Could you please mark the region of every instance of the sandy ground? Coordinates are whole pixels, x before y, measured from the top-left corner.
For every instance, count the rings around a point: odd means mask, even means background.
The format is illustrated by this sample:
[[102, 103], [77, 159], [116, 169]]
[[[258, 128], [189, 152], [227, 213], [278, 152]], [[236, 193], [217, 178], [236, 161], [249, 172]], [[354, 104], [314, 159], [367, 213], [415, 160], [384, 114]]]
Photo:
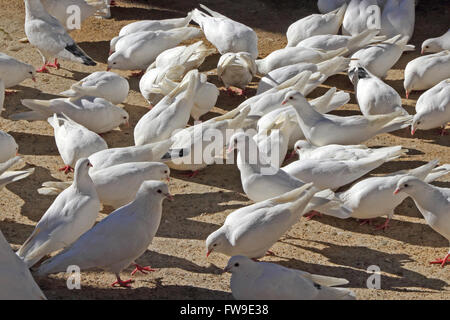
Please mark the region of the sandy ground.
[[[427, 263], [445, 255], [448, 249], [448, 241], [428, 227], [411, 199], [407, 199], [398, 207], [390, 229], [379, 232], [369, 225], [360, 226], [356, 220], [340, 220], [324, 216], [313, 221], [300, 220], [272, 249], [277, 256], [263, 258], [285, 266], [319, 274], [348, 278], [359, 299], [450, 299], [448, 266], [444, 269]], [[221, 269], [226, 265], [227, 257], [214, 253], [206, 260], [204, 239], [219, 227], [230, 212], [251, 203], [242, 191], [238, 169], [232, 165], [206, 167], [196, 178], [189, 179], [174, 171], [170, 189], [175, 196], [175, 202], [165, 202], [162, 222], [153, 243], [145, 254], [138, 260], [141, 265], [150, 265], [159, 271], [146, 275], [136, 275], [133, 289], [111, 288], [110, 284], [115, 280], [113, 275], [102, 271], [82, 272], [81, 290], [67, 290], [64, 274], [36, 280], [49, 299], [232, 299], [229, 287], [230, 274], [221, 274]], [[36, 191], [44, 181], [73, 179], [57, 171], [63, 164], [54, 141], [52, 128], [45, 122], [9, 121], [9, 115], [27, 109], [19, 104], [21, 98], [50, 99], [93, 71], [105, 70], [110, 39], [118, 33], [121, 27], [136, 20], [180, 17], [197, 5], [197, 1], [154, 1], [118, 1], [119, 6], [112, 10], [113, 18], [109, 20], [90, 18], [84, 23], [81, 31], [74, 31], [72, 35], [85, 51], [99, 63], [95, 68], [62, 61], [62, 69], [38, 75], [37, 84], [29, 80], [14, 88], [17, 94], [6, 97], [5, 110], [1, 115], [0, 127], [14, 136], [19, 145], [27, 167], [35, 167], [35, 173], [26, 179], [9, 186], [0, 193], [0, 228], [15, 250], [25, 241], [54, 198], [39, 195]], [[304, 16], [316, 12], [315, 1], [205, 1], [204, 4], [254, 28], [258, 32], [260, 56], [264, 57], [274, 50], [284, 47], [286, 43], [284, 34], [289, 24]], [[450, 137], [437, 135], [435, 131], [420, 131], [412, 138], [406, 130], [380, 135], [367, 142], [368, 146], [383, 146], [400, 145], [410, 150], [407, 156], [382, 166], [372, 174], [382, 174], [416, 167], [436, 158], [444, 162], [450, 162]], [[19, 43], [18, 39], [23, 38], [24, 7], [22, 0], [0, 0], [0, 26], [10, 34], [12, 40], [0, 33], [0, 50], [36, 66], [41, 67], [41, 59], [37, 51], [28, 44]], [[416, 28], [412, 43], [418, 48], [425, 38], [443, 34], [448, 28], [449, 7], [438, 1], [422, 1], [417, 9]], [[110, 147], [133, 145], [133, 128], [141, 116], [147, 112], [146, 103], [138, 90], [138, 79], [129, 77], [132, 72], [118, 72], [130, 79], [131, 92], [123, 106], [131, 115], [131, 127], [107, 133], [105, 137]], [[312, 97], [322, 94], [327, 87], [335, 86], [352, 94], [351, 103], [335, 113], [340, 115], [359, 114], [350, 83], [345, 75], [337, 75], [327, 81], [326, 85], [314, 92]], [[418, 56], [420, 51], [406, 53], [389, 73], [387, 82], [403, 95], [403, 70], [407, 62]], [[222, 91], [215, 109], [204, 117], [209, 118], [233, 108], [243, 101], [243, 97], [230, 97]], [[382, 271], [381, 290], [366, 289], [367, 269], [370, 265], [378, 265]], [[214, 70], [220, 55], [214, 54], [207, 59], [201, 71]], [[415, 102], [421, 93], [412, 93], [410, 100], [403, 100], [406, 109], [413, 115]], [[450, 175], [435, 183], [439, 186], [450, 187]], [[216, 75], [211, 75], [208, 80], [221, 87]], [[110, 208], [105, 208], [98, 219], [111, 212]], [[248, 92], [254, 95], [256, 81]], [[380, 218], [375, 222], [382, 223], [385, 218]]]

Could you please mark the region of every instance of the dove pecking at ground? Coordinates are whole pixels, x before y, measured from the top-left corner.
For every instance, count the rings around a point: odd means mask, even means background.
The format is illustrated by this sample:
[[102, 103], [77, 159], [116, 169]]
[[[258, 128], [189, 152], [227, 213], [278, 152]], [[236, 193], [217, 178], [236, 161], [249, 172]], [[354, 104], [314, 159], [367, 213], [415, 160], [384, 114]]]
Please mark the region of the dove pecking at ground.
[[413, 91], [429, 89], [443, 80], [450, 78], [450, 49], [442, 52], [419, 57], [409, 62], [406, 66], [404, 72], [404, 83], [403, 83], [407, 98], [409, 98], [409, 94]]
[[73, 183], [56, 198], [37, 224], [33, 232], [16, 253], [30, 268], [48, 254], [63, 248], [69, 245], [75, 241], [85, 232], [93, 226], [100, 210], [100, 202], [94, 185], [88, 173], [91, 165], [88, 159], [84, 158], [78, 161], [75, 167], [75, 175]]
[[379, 134], [398, 130], [407, 127], [412, 120], [412, 116], [402, 116], [400, 111], [385, 115], [367, 116], [357, 116], [341, 117], [328, 114], [324, 115], [316, 111], [299, 92], [294, 91], [290, 91], [286, 96], [282, 104], [289, 104], [294, 107], [298, 115], [297, 119], [307, 140], [311, 143], [317, 146], [322, 146], [332, 144], [352, 145], [361, 143]]
[[[43, 67], [37, 72], [48, 72], [47, 66], [59, 68], [57, 60], [59, 58], [76, 62], [89, 66], [95, 66], [96, 64], [75, 42], [66, 31], [59, 21], [48, 13], [44, 8], [40, 0], [25, 0], [26, 17], [25, 20], [25, 32], [30, 44], [37, 48], [43, 59]], [[54, 63], [50, 64], [49, 59], [55, 57]]]
[[115, 73], [106, 71], [99, 71], [93, 73], [72, 85], [70, 89], [60, 93], [63, 96], [74, 98], [80, 98], [84, 96], [91, 96], [103, 98], [114, 104], [118, 104], [125, 101], [129, 92], [129, 83], [125, 78]]
[[55, 114], [47, 120], [54, 129], [54, 136], [57, 147], [65, 166], [58, 170], [63, 171], [67, 174], [69, 171], [73, 171], [73, 169], [78, 160], [82, 158], [87, 158], [92, 154], [108, 148], [107, 144], [103, 138], [94, 132], [91, 131], [64, 115], [59, 115]]
[[445, 134], [445, 127], [448, 122], [450, 122], [450, 78], [442, 81], [421, 95], [417, 101], [416, 106], [416, 114], [414, 115], [413, 122], [411, 126], [411, 133], [413, 136], [417, 129], [422, 130], [427, 130], [442, 126], [441, 136]]
[[26, 79], [31, 79], [36, 82], [36, 73], [35, 68], [31, 65], [20, 61], [10, 56], [0, 52], [0, 79], [3, 79], [5, 89], [15, 86], [19, 84]]
[[36, 283], [27, 267], [19, 257], [12, 251], [11, 247], [3, 235], [0, 230], [0, 300], [46, 300], [45, 296], [39, 287]]
[[381, 16], [381, 30], [380, 35], [385, 35], [390, 38], [399, 34], [407, 36], [410, 40], [414, 32], [415, 18], [415, 5], [414, 0], [386, 0]]
[[192, 10], [192, 20], [200, 26], [204, 33], [206, 38], [216, 47], [220, 54], [224, 54], [230, 52], [238, 53], [239, 52], [248, 52], [255, 60], [258, 56], [258, 39], [256, 33], [249, 27], [239, 22], [233, 20], [200, 4], [200, 7], [209, 13], [209, 15], [197, 9]]
[[100, 134], [110, 131], [124, 124], [128, 125], [129, 116], [125, 109], [121, 108], [102, 98], [85, 96], [80, 98], [60, 98], [49, 100], [41, 100], [27, 99], [21, 100], [22, 104], [33, 111], [18, 113], [10, 116], [10, 120], [25, 120], [29, 121], [42, 120], [46, 120], [55, 113], [60, 114], [64, 114], [74, 121], [94, 132]]
[[439, 37], [434, 38], [430, 38], [426, 40], [422, 43], [422, 49], [421, 54], [428, 53], [436, 53], [441, 51], [450, 50], [450, 28], [446, 33]]
[[303, 18], [291, 24], [288, 28], [286, 33], [287, 41], [288, 39], [287, 47], [295, 47], [302, 41], [308, 38], [319, 35], [336, 35], [338, 32], [342, 23], [347, 8], [347, 4], [343, 4], [341, 7], [331, 12], [324, 14], [313, 14]]
[[284, 267], [274, 263], [264, 262], [256, 262], [244, 256], [237, 255], [230, 258], [224, 271], [232, 274], [230, 282], [230, 287], [234, 298], [238, 300], [356, 300], [355, 294], [350, 289], [342, 288], [334, 288], [334, 286], [344, 285], [348, 283], [346, 279], [317, 275], [302, 271]]
[[135, 262], [149, 247], [159, 227], [162, 213], [162, 203], [165, 198], [173, 199], [166, 184], [158, 181], [144, 181], [140, 187], [135, 199], [130, 203], [118, 209], [109, 215], [84, 234], [72, 245], [61, 253], [42, 264], [36, 273], [41, 276], [53, 273], [65, 272], [68, 265], [77, 265], [82, 270], [100, 268], [115, 274], [117, 281], [112, 284], [128, 288], [133, 280], [121, 280], [120, 272], [131, 264], [137, 266], [133, 273], [138, 272], [155, 271], [148, 267], [142, 267]]
[[[450, 188], [439, 188], [417, 178], [412, 176], [407, 176], [399, 180], [393, 194], [404, 193], [411, 197], [427, 223], [431, 228], [446, 238], [450, 242]], [[450, 249], [444, 259], [437, 259], [436, 261], [432, 261], [431, 264], [440, 264], [442, 268], [449, 261], [450, 255]]]
[[242, 95], [245, 91], [246, 86], [250, 83], [253, 77], [255, 76], [257, 69], [255, 61], [248, 52], [241, 52], [237, 53], [229, 52], [230, 53], [223, 54], [220, 58], [217, 67], [217, 74], [224, 84], [227, 89], [229, 93], [232, 92], [230, 85], [241, 89], [240, 94]]

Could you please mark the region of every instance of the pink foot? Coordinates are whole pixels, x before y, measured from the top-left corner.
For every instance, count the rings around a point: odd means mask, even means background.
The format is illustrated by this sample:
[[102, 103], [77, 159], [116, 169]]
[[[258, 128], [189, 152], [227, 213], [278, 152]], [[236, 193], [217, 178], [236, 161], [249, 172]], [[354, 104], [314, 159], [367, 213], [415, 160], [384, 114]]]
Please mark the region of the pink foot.
[[273, 252], [269, 250], [268, 250], [266, 254], [268, 256], [275, 256], [277, 255]]
[[146, 271], [150, 272], [154, 272], [158, 270], [157, 269], [153, 269], [149, 266], [145, 267], [143, 267], [137, 264], [133, 264], [135, 265], [135, 269], [131, 273], [132, 277], [138, 271], [144, 274], [148, 274], [147, 273]]
[[39, 69], [35, 71], [37, 72], [40, 73], [49, 73], [49, 70], [45, 67], [47, 67], [47, 64], [46, 64], [44, 65]]
[[131, 285], [129, 285], [135, 281], [131, 279], [125, 280], [126, 281], [121, 280], [119, 276], [117, 276], [117, 281], [116, 281], [110, 285], [113, 287], [115, 287], [117, 284], [120, 288], [121, 287], [131, 288]]
[[308, 221], [312, 219], [316, 216], [321, 216], [319, 217], [323, 216], [323, 214], [319, 212], [313, 210], [303, 216], [308, 220]]
[[17, 92], [13, 90], [6, 90], [5, 92], [5, 96], [8, 96], [16, 94]]
[[440, 129], [439, 130], [439, 135], [442, 136], [448, 135], [448, 133], [446, 131], [445, 127]]
[[388, 226], [390, 220], [388, 217], [384, 223], [376, 227], [377, 230], [387, 230], [385, 229], [389, 228], [389, 224]]
[[138, 77], [142, 76], [145, 72], [141, 70], [142, 71], [133, 72], [131, 75], [131, 77]]
[[155, 107], [151, 104], [149, 104], [148, 109], [151, 110], [153, 109], [151, 108]]
[[367, 224], [371, 225], [372, 223], [372, 219], [358, 219], [358, 222], [360, 222], [360, 225], [364, 225]]
[[54, 61], [54, 63], [48, 63], [47, 66], [52, 67], [58, 69], [56, 70], [60, 69], [60, 65], [57, 60], [56, 58]]
[[182, 174], [185, 176], [189, 178], [193, 178], [198, 175], [199, 171], [197, 170], [190, 173], [186, 174]]
[[441, 264], [442, 269], [448, 261], [449, 263], [450, 253], [448, 253], [445, 257], [444, 259], [438, 259], [435, 261], [430, 262], [430, 264]]
[[59, 171], [64, 171], [65, 174], [68, 174], [70, 172], [74, 172], [74, 170], [71, 166], [67, 165], [59, 169]]

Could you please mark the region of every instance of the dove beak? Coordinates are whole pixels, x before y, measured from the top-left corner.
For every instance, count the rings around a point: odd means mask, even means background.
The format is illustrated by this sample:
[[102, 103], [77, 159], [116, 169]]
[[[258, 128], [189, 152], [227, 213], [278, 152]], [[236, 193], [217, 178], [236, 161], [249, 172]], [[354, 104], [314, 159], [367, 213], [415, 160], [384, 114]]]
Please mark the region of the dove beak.
[[281, 105], [285, 105], [287, 102], [287, 100], [283, 100], [285, 101], [282, 101]]
[[411, 130], [411, 135], [414, 135], [416, 130], [417, 129], [412, 127]]
[[224, 274], [225, 272], [229, 272], [231, 268], [232, 267], [226, 266], [223, 270]]
[[409, 91], [406, 91], [406, 99], [409, 99]]
[[399, 193], [400, 191], [400, 190], [398, 187], [394, 192], [393, 194], [395, 195]]
[[128, 119], [125, 123], [125, 126], [128, 128], [130, 128], [130, 125]]
[[32, 80], [34, 82], [36, 82], [36, 79], [33, 75]]
[[170, 194], [170, 193], [166, 193], [164, 194], [166, 198], [170, 201], [174, 201], [174, 199], [173, 195]]
[[227, 150], [227, 154], [228, 154], [232, 153], [234, 149], [233, 145], [230, 145]]
[[212, 249], [208, 250], [208, 252], [206, 254], [207, 259], [211, 253], [213, 250], [214, 249]]
[[111, 69], [108, 65], [106, 71], [110, 71]]

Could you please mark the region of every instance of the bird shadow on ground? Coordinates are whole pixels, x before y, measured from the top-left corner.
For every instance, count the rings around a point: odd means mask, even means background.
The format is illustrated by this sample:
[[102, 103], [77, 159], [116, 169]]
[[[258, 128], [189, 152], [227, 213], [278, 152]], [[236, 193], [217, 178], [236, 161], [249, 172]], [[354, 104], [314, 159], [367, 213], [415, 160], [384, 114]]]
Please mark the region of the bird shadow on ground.
[[427, 163], [429, 162], [424, 161], [411, 161], [395, 160], [397, 161], [393, 161], [387, 162], [375, 169], [370, 172], [372, 174], [389, 174], [394, 173], [398, 171], [404, 170], [408, 170], [413, 169], [426, 164]]
[[[441, 135], [440, 133], [440, 129], [436, 128], [437, 129], [425, 130], [417, 130], [415, 133], [414, 138], [424, 141], [442, 146], [450, 147], [450, 139], [449, 135]], [[448, 128], [447, 131], [449, 131]]]
[[[35, 170], [33, 174], [25, 179], [21, 180], [21, 184], [11, 184], [7, 186], [8, 189], [25, 201], [21, 209], [21, 215], [27, 217], [31, 220], [37, 222], [51, 205], [56, 197], [40, 195], [36, 190], [42, 187], [42, 183], [46, 181], [53, 181], [58, 180], [52, 177], [49, 170], [43, 167], [35, 166]], [[26, 199], [32, 199], [30, 200], [24, 200]]]
[[[319, 241], [315, 241], [311, 240], [311, 242], [324, 245], [326, 248], [321, 249], [294, 244], [290, 241], [281, 241], [301, 249], [313, 252], [325, 256], [332, 263], [340, 265], [340, 267], [321, 266], [314, 264], [307, 264], [294, 259], [291, 259], [286, 262], [279, 262], [280, 264], [313, 273], [324, 274], [353, 279], [349, 286], [363, 288], [367, 288], [367, 278], [371, 275], [366, 271], [369, 266], [375, 265], [379, 267], [382, 272], [391, 274], [381, 276], [381, 282], [384, 290], [388, 289], [394, 291], [403, 290], [398, 288], [411, 287], [418, 287], [436, 290], [441, 290], [448, 285], [445, 281], [438, 279], [433, 279], [403, 267], [404, 263], [413, 261], [408, 254], [396, 254], [378, 251], [362, 246], [345, 246]], [[347, 252], [343, 256], [341, 252]], [[332, 268], [332, 273], [328, 270]]]
[[37, 134], [18, 132], [13, 131], [9, 132], [15, 139], [19, 146], [19, 154], [26, 155], [59, 155], [58, 149], [57, 149], [54, 137], [52, 136]]
[[14, 221], [14, 220], [6, 218], [6, 219], [0, 221], [0, 230], [4, 235], [8, 243], [12, 244], [19, 245], [23, 244], [31, 233], [33, 232], [34, 228], [33, 226], [20, 223]]
[[93, 42], [89, 41], [83, 42], [79, 42], [78, 45], [85, 51], [87, 55], [93, 59], [95, 61], [99, 63], [107, 63], [108, 58], [108, 54], [110, 50], [110, 42], [105, 40], [103, 41], [97, 41]]

